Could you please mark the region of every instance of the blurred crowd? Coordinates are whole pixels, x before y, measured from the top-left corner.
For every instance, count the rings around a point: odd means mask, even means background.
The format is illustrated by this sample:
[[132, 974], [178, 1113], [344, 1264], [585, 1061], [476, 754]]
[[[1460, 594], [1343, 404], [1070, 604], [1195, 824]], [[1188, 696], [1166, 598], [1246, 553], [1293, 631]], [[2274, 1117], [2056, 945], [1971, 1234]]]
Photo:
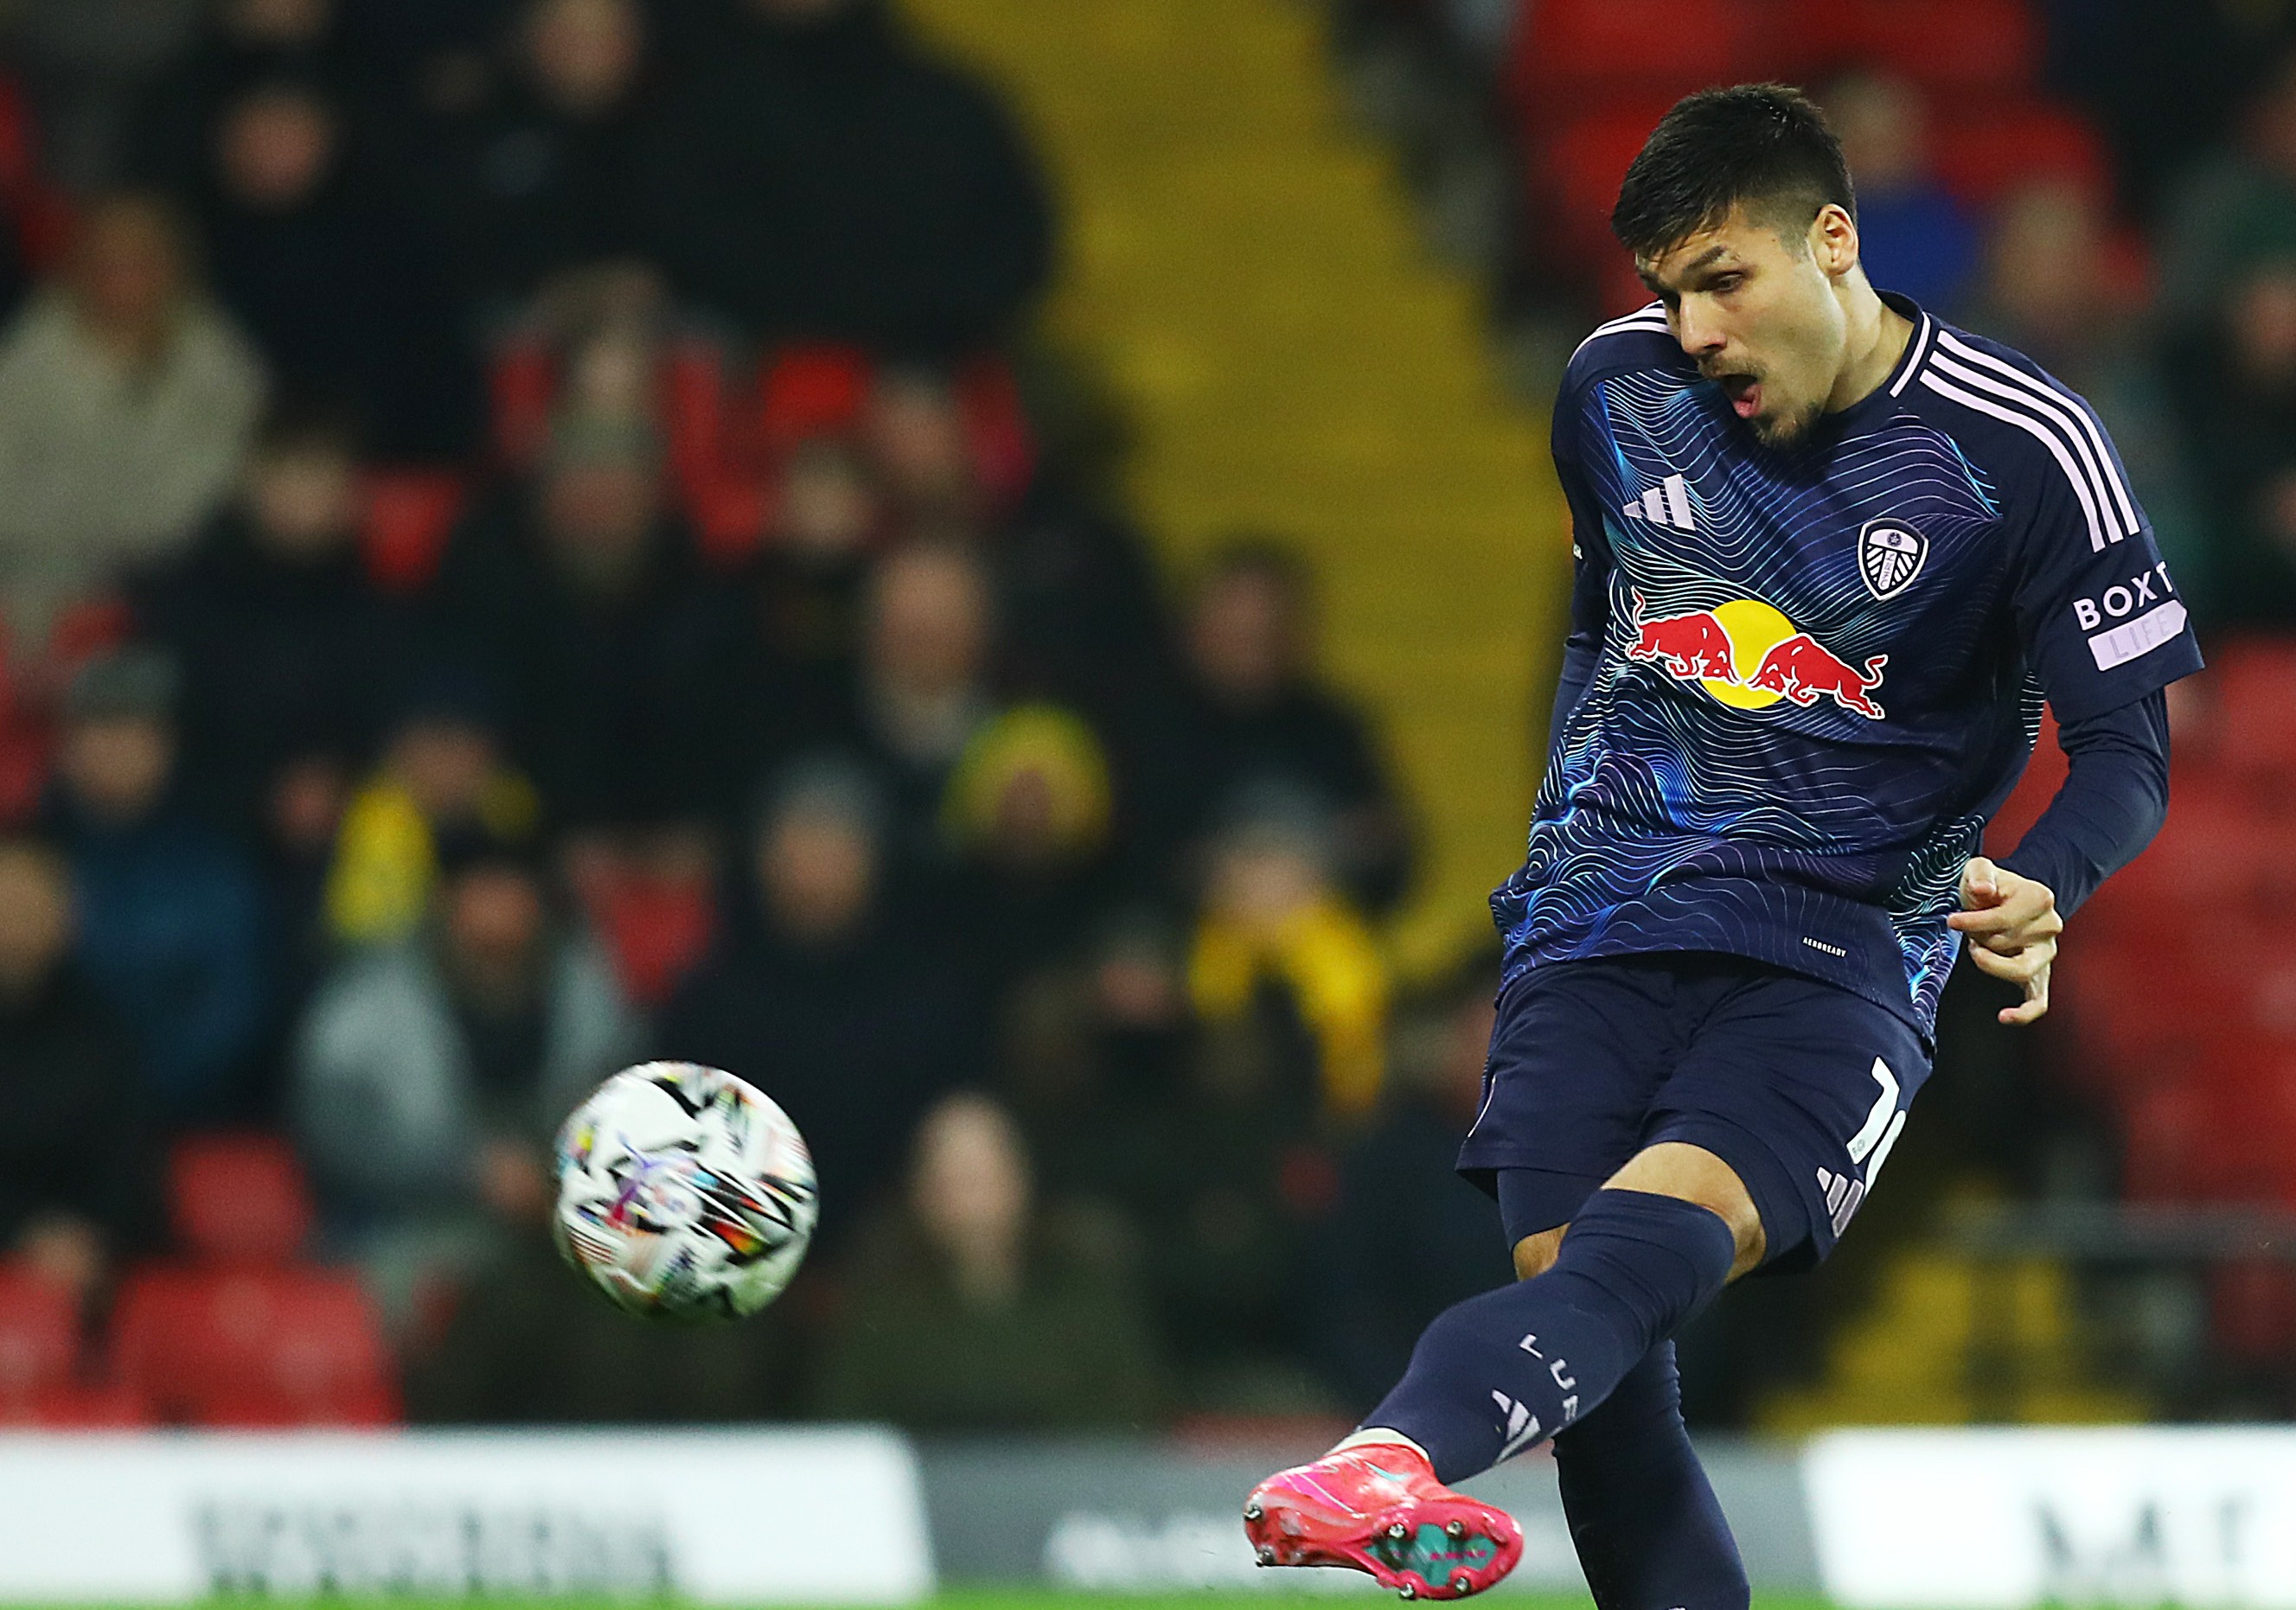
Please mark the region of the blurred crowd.
[[[999, 102], [872, 0], [222, 0], [18, 5], [1, 108], [24, 152], [0, 231], [13, 271], [0, 349], [0, 1238], [100, 1318], [117, 1282], [171, 1250], [162, 1159], [188, 1135], [252, 1129], [290, 1138], [318, 1202], [314, 1257], [358, 1271], [406, 1367], [409, 1412], [445, 1419], [857, 1414], [929, 1426], [1148, 1424], [1201, 1407], [1325, 1410], [1378, 1387], [1427, 1312], [1505, 1273], [1493, 1236], [1441, 1156], [1476, 1096], [1487, 977], [1399, 997], [1376, 934], [1412, 879], [1411, 814], [1363, 716], [1318, 679], [1314, 577], [1282, 537], [1242, 532], [1169, 588], [1123, 515], [1037, 439], [1012, 359], [1055, 250], [1044, 178]], [[817, 1157], [825, 1216], [800, 1288], [758, 1325], [677, 1336], [615, 1317], [554, 1263], [545, 1223], [554, 1124], [606, 1073], [645, 1058], [697, 1058], [740, 1072], [790, 1109]], [[1414, 1257], [1407, 1290], [1325, 1280], [1302, 1247], [1347, 1236]], [[1465, 1211], [1464, 1238], [1431, 1262], [1420, 1226]]]
[[[175, 1246], [164, 1159], [190, 1135], [255, 1131], [291, 1142], [319, 1208], [309, 1258], [357, 1271], [422, 1419], [481, 1420], [865, 1415], [932, 1429], [1160, 1424], [1192, 1413], [1349, 1414], [1384, 1387], [1427, 1316], [1507, 1273], [1490, 1210], [1448, 1166], [1478, 1094], [1495, 964], [1401, 983], [1380, 938], [1414, 876], [1413, 813], [1365, 716], [1319, 675], [1315, 576], [1283, 534], [1237, 532], [1189, 575], [1169, 576], [1024, 383], [1030, 313], [1057, 260], [1056, 211], [1034, 154], [995, 96], [869, 0], [12, 0], [0, 97], [0, 1240], [100, 1330], [114, 1292]], [[2239, 98], [2123, 195], [2053, 177], [1973, 209], [1931, 171], [1923, 91], [1887, 70], [1839, 75], [1826, 91], [1860, 179], [1875, 278], [2027, 350], [2097, 403], [2195, 610], [2217, 625], [2296, 625], [2296, 54], [2244, 52]], [[557, 1265], [545, 1228], [554, 1126], [598, 1078], [648, 1057], [723, 1065], [779, 1099], [814, 1145], [825, 1202], [817, 1251], [789, 1298], [750, 1326], [674, 1334], [619, 1319]], [[1508, 30], [1507, 4], [1407, 5], [1466, 57]], [[1598, 292], [1554, 289], [1582, 324]]]

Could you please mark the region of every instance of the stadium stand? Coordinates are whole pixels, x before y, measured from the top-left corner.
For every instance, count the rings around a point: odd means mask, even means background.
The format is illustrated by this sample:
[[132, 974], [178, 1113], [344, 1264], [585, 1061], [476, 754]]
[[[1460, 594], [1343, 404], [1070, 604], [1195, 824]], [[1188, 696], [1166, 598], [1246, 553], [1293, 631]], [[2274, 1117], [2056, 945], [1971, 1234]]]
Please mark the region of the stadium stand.
[[[481, 430], [453, 396], [393, 397], [398, 435], [471, 452], [389, 456], [357, 399], [272, 377], [271, 411], [340, 432], [341, 462], [275, 430], [262, 473], [220, 477], [211, 505], [144, 557], [171, 576], [181, 618], [162, 632], [144, 559], [35, 609], [0, 561], [0, 823], [52, 842], [61, 818], [48, 769], [74, 671], [126, 639], [155, 636], [184, 661], [181, 800], [261, 868], [266, 1004], [258, 1045], [219, 1077], [226, 1129], [166, 1135], [167, 1233], [106, 1222], [94, 1288], [80, 1302], [20, 1262], [0, 1266], [0, 1420], [9, 1424], [367, 1425], [399, 1412], [398, 1378], [451, 1358], [443, 1416], [568, 1416], [583, 1362], [667, 1377], [685, 1356], [636, 1327], [531, 1381], [499, 1359], [563, 1295], [544, 1232], [553, 1001], [611, 999], [638, 1024], [631, 1055], [676, 1055], [691, 991], [765, 1083], [835, 1107], [809, 1130], [883, 1198], [838, 1196], [814, 1266], [739, 1360], [743, 1413], [819, 1408], [818, 1351], [856, 1264], [898, 1229], [906, 1119], [966, 1083], [1013, 1115], [1050, 1224], [1140, 1245], [1148, 1348], [1168, 1390], [1141, 1413], [1217, 1434], [1358, 1408], [1348, 1351], [1275, 1276], [1330, 1228], [1333, 1182], [1387, 1200], [1380, 1158], [1431, 1156], [1403, 1070], [1454, 1005], [1461, 938], [1518, 844], [1544, 702], [1523, 686], [1557, 640], [1566, 546], [1532, 411], [1505, 396], [1480, 287], [1423, 249], [1392, 164], [1327, 67], [1332, 12], [1440, 30], [1447, 0], [1159, 0], [1137, 30], [1078, 29], [1074, 0], [827, 1], [837, 57], [891, 110], [929, 93], [977, 135], [937, 153], [1004, 198], [939, 224], [907, 168], [824, 168], [793, 216], [876, 222], [840, 260], [835, 239], [807, 247], [802, 296], [777, 286], [777, 214], [742, 224], [739, 274], [694, 196], [772, 190], [724, 172], [681, 188], [697, 116], [770, 163], [785, 139], [878, 102], [795, 102], [812, 69], [742, 0], [667, 4], [612, 116], [590, 124], [522, 97], [534, 64], [470, 26], [406, 59], [353, 61], [321, 6], [304, 23], [359, 200], [409, 257], [517, 246], [518, 274], [450, 274], [455, 335], [483, 357]], [[1432, 120], [1486, 141], [1509, 252], [1491, 300], [1561, 332], [1647, 299], [1607, 228], [1618, 182], [1677, 95], [1722, 79], [1883, 75], [1929, 109], [1923, 192], [1981, 230], [2038, 185], [2108, 219], [2115, 370], [2095, 395], [2148, 506], [2183, 511], [2197, 561], [2253, 536], [2259, 508], [2296, 521], [2274, 380], [2271, 262], [2218, 261], [2186, 214], [2131, 182], [2050, 9], [2024, 0], [1538, 0]], [[2004, 1052], [2033, 1130], [1995, 1137], [1985, 1168], [1923, 1174], [1925, 1116], [1894, 1165], [1892, 1197], [1942, 1213], [1961, 1193], [2227, 1215], [2296, 1205], [2296, 622], [2243, 584], [2239, 632], [2194, 585], [2213, 669], [2180, 695], [2167, 830], [2079, 919], [2047, 1032]], [[185, 98], [208, 57], [171, 61], [94, 131], [57, 105], [29, 41], [0, 55], [0, 317], [37, 306], [70, 265], [73, 212], [151, 184], [168, 206], [124, 205], [211, 234], [228, 227], [234, 282], [295, 290], [294, 372], [324, 380], [343, 345], [373, 362], [373, 261], [342, 266], [332, 291], [298, 276], [295, 252], [344, 237], [327, 195], [273, 213], [258, 193], [218, 215], [200, 169], [248, 85]], [[1921, 1403], [1964, 1417], [2097, 1419], [2143, 1405], [2083, 1352], [2092, 1276], [2070, 1254], [2001, 1265], [1913, 1238], [1862, 1277], [1873, 1302], [1818, 1348], [1816, 1378], [1731, 1415], [1797, 1428]], [[424, 1165], [348, 1185], [299, 1150], [287, 1091], [326, 1024], [403, 1050], [417, 1029], [469, 1120]], [[2218, 1363], [2296, 1405], [2296, 1304], [2285, 1271], [2235, 1257], [2177, 1276], [2211, 1320]], [[2190, 98], [2218, 108], [2200, 200], [2239, 199], [2213, 240], [2296, 240], [2296, 162], [2230, 120], [2246, 86]], [[667, 177], [603, 231], [543, 236], [506, 220], [582, 211], [520, 153], [578, 150], [597, 176]], [[1278, 549], [1304, 563], [1294, 618], [1178, 585], [1214, 556]], [[2228, 475], [2202, 451], [2227, 433], [2187, 395], [2257, 366], [2257, 447]], [[2109, 1140], [2101, 1184], [2051, 1183], [2068, 1107]], [[784, 1071], [808, 1044], [935, 1087], [840, 1096], [845, 1067]], [[1312, 890], [1292, 944], [1242, 939], [1267, 887]], [[1996, 829], [2006, 846], [2062, 774], [2052, 740]], [[517, 958], [597, 954], [588, 992], [537, 988]], [[981, 1025], [895, 1009], [898, 983], [959, 992]], [[1959, 1369], [1972, 1350], [2002, 1349], [2023, 1385], [1972, 1393]], [[1050, 316], [1038, 318], [1056, 193], [1068, 243]], [[436, 98], [461, 66], [498, 68], [478, 102]], [[412, 1205], [392, 1246], [356, 1185]], [[123, 1117], [166, 1130], [156, 1091], [130, 1081]], [[1411, 1335], [1431, 1295], [1360, 1322]]]

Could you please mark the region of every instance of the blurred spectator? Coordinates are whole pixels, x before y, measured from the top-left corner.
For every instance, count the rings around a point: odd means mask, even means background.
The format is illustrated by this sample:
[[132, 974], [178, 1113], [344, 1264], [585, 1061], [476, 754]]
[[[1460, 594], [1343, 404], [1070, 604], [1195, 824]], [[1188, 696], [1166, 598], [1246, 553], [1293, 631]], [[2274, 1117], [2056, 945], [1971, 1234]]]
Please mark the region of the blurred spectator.
[[86, 984], [72, 963], [73, 917], [69, 870], [62, 854], [41, 841], [19, 837], [0, 840], [0, 1246], [86, 1298], [99, 1285], [114, 1257], [149, 1250], [162, 1234], [152, 1188], [156, 1163], [147, 1146], [148, 1110], [140, 1092], [132, 1046], [98, 994]]
[[478, 105], [437, 119], [425, 136], [417, 182], [442, 225], [450, 257], [467, 294], [481, 305], [500, 309], [529, 296], [560, 273], [633, 257], [637, 247], [635, 138], [646, 23], [637, 0], [529, 0], [512, 42], [504, 70]]
[[290, 827], [298, 792], [327, 777], [339, 804], [350, 759], [367, 751], [381, 719], [379, 690], [392, 681], [398, 634], [389, 609], [369, 583], [357, 543], [362, 510], [353, 438], [346, 422], [329, 413], [290, 405], [275, 410], [258, 434], [234, 503], [212, 523], [194, 550], [141, 580], [134, 593], [139, 627], [174, 652], [183, 669], [186, 780], [195, 793], [252, 837]]
[[984, 486], [980, 448], [956, 383], [942, 371], [914, 364], [884, 366], [878, 373], [865, 416], [865, 440], [895, 524], [908, 535], [938, 535], [959, 538], [978, 550], [993, 582], [1002, 655], [1029, 691], [1078, 704], [1102, 721], [1127, 721], [1160, 680], [1165, 657], [1161, 610], [1152, 563], [1133, 530], [1063, 491], [1054, 474], [1038, 474], [1025, 489]]
[[1987, 245], [1981, 288], [1962, 322], [2021, 351], [2088, 401], [2102, 418], [2188, 607], [2206, 619], [2213, 609], [2213, 558], [2189, 476], [2171, 395], [2162, 381], [2152, 332], [2133, 305], [2134, 296], [2108, 279], [2117, 252], [2099, 201], [2085, 185], [2046, 179], [2014, 191], [1998, 204]]
[[184, 545], [227, 491], [262, 404], [262, 373], [249, 347], [193, 286], [183, 232], [166, 208], [146, 197], [120, 195], [97, 200], [87, 208], [62, 282], [41, 295], [0, 338], [0, 592], [22, 649], [36, 652], [55, 612], [111, 585], [121, 567]]
[[250, 1059], [266, 1026], [271, 998], [262, 895], [253, 868], [233, 844], [184, 807], [176, 787], [177, 674], [173, 660], [158, 650], [128, 649], [87, 663], [77, 674], [67, 696], [51, 812], [61, 840], [70, 858], [78, 918], [78, 956], [86, 974], [135, 1037], [144, 1079], [158, 1108], [176, 1124], [238, 1116]]
[[503, 761], [498, 737], [499, 714], [484, 679], [446, 663], [417, 675], [385, 734], [380, 766], [344, 808], [325, 886], [325, 926], [334, 940], [349, 944], [391, 944], [413, 934], [429, 908], [441, 841], [484, 839], [512, 846], [532, 845], [540, 830], [540, 806], [531, 783]]
[[1374, 911], [1388, 911], [1404, 894], [1411, 872], [1406, 809], [1361, 713], [1316, 679], [1314, 607], [1309, 574], [1296, 555], [1269, 541], [1240, 538], [1217, 553], [1197, 586], [1185, 622], [1185, 684], [1159, 723], [1144, 763], [1144, 780], [1152, 793], [1147, 810], [1158, 858], [1168, 863], [1199, 851], [1210, 829], [1248, 795], [1285, 794], [1329, 818], [1334, 870], [1351, 896]]
[[436, 588], [449, 631], [463, 656], [491, 667], [511, 706], [507, 740], [555, 821], [579, 826], [657, 821], [697, 813], [710, 802], [714, 750], [724, 744], [727, 690], [718, 677], [724, 658], [687, 533], [675, 525], [667, 506], [660, 444], [643, 418], [580, 413], [560, 418], [532, 480], [458, 533]]
[[915, 363], [881, 365], [873, 378], [862, 426], [871, 461], [894, 516], [908, 535], [969, 530], [988, 516], [969, 428], [953, 378], [940, 370]]
[[1295, 1023], [1312, 1050], [1312, 1075], [1320, 1108], [1328, 1119], [1352, 1120], [1364, 1116], [1376, 1101], [1382, 1083], [1390, 984], [1384, 961], [1366, 924], [1332, 880], [1328, 833], [1310, 805], [1275, 796], [1258, 799], [1212, 839], [1205, 898], [1188, 957], [1188, 986], [1199, 1019], [1215, 1025], [1234, 1023], [1273, 1007]]
[[2204, 337], [2183, 347], [2177, 371], [2197, 467], [2208, 492], [2219, 543], [2215, 559], [2221, 620], [2283, 628], [2296, 626], [2296, 257], [2261, 264], [2230, 291]]
[[352, 413], [377, 455], [389, 460], [458, 458], [477, 445], [482, 390], [471, 339], [430, 241], [388, 197], [349, 146], [343, 112], [319, 86], [285, 77], [260, 81], [229, 101], [210, 134], [212, 166], [203, 193], [205, 234], [218, 293], [261, 347], [283, 385], [299, 395], [322, 398]]
[[974, 552], [955, 543], [915, 543], [886, 555], [871, 578], [866, 603], [859, 696], [861, 723], [871, 753], [890, 781], [894, 854], [900, 862], [931, 865], [946, 860], [940, 819], [947, 780], [967, 747], [996, 710], [989, 678], [995, 625], [988, 579]]
[[1957, 306], [1977, 266], [1980, 245], [1977, 225], [1933, 176], [1928, 147], [1927, 112], [1918, 85], [1882, 72], [1847, 76], [1833, 86], [1826, 98], [1827, 114], [1840, 138], [1856, 187], [1861, 257], [1875, 286], [1898, 291], [1927, 307], [1948, 311]]
[[750, 570], [744, 589], [753, 599], [752, 625], [760, 670], [773, 683], [784, 685], [783, 704], [795, 692], [816, 721], [849, 702], [862, 633], [863, 600], [883, 515], [878, 487], [856, 447], [833, 437], [819, 437], [796, 445], [782, 467], [772, 528]]
[[348, 93], [353, 69], [340, 28], [338, 0], [217, 0], [209, 6], [198, 37], [144, 88], [133, 119], [127, 160], [135, 180], [182, 194], [197, 187], [212, 129], [233, 97], [250, 84], [290, 75]]
[[1082, 968], [1046, 968], [1020, 979], [999, 1002], [996, 1090], [1021, 1127], [1044, 1197], [1055, 1205], [1081, 1201], [1123, 1205], [1140, 1189], [1145, 1171], [1138, 1145], [1151, 1111], [1170, 1096], [1167, 1059], [1158, 1058], [1149, 1079], [1112, 1054], [1111, 1036], [1088, 972]]
[[887, 880], [883, 804], [865, 772], [835, 761], [800, 762], [783, 775], [758, 822], [744, 884], [729, 895], [718, 950], [664, 1010], [656, 1039], [661, 1055], [726, 1067], [772, 1091], [808, 1137], [824, 1188], [824, 1238], [833, 1241], [890, 1179], [916, 1117], [940, 1093], [980, 1078], [986, 1054], [980, 1005], [931, 918]]
[[732, 316], [756, 338], [839, 338], [903, 351], [952, 352], [995, 340], [1013, 326], [1042, 289], [1050, 269], [1051, 226], [1038, 175], [998, 103], [970, 78], [908, 42], [882, 0], [732, 0], [740, 10], [685, 78], [669, 87], [652, 135], [644, 189], [654, 255], [680, 290]]
[[1322, 1413], [1334, 1407], [1319, 1376], [1308, 1364], [1317, 1229], [1332, 1207], [1339, 1180], [1331, 1152], [1316, 1140], [1312, 1060], [1290, 1021], [1268, 1013], [1200, 1029], [1185, 1058], [1181, 1086], [1152, 1108], [1115, 1152], [1128, 1206], [1141, 1227], [1162, 1335], [1182, 1374], [1186, 1402], [1200, 1409]]
[[371, 1259], [388, 1285], [406, 1276], [406, 1264], [468, 1258], [500, 1241], [500, 1223], [532, 1218], [550, 1198], [545, 1157], [557, 1123], [594, 1083], [639, 1053], [640, 1033], [596, 944], [555, 911], [539, 874], [527, 859], [480, 841], [448, 844], [430, 921], [412, 943], [352, 955], [323, 985], [298, 1034], [292, 1077], [297, 1128], [335, 1229], [348, 1246]]
[[5, 9], [16, 27], [19, 50], [41, 101], [45, 162], [53, 177], [72, 189], [94, 189], [115, 181], [127, 142], [128, 124], [141, 86], [183, 49], [196, 34], [202, 0], [16, 0]]
[[969, 743], [949, 781], [942, 821], [959, 863], [951, 903], [964, 915], [969, 957], [992, 1002], [1001, 1002], [1014, 980], [1049, 963], [1073, 959], [1109, 894], [1110, 842], [1114, 805], [1106, 756], [1092, 728], [1072, 713], [1048, 704], [1018, 706], [987, 723]]
[[2263, 265], [2296, 257], [2296, 48], [2284, 53], [2244, 115], [2239, 141], [2188, 176], [2174, 197], [2161, 236], [2161, 305], [2172, 335], [2182, 336], [2206, 330], [2239, 283]]
[[1376, 1402], [1399, 1377], [1424, 1323], [1450, 1304], [1505, 1283], [1511, 1271], [1500, 1222], [1492, 1202], [1455, 1173], [1458, 1149], [1480, 1105], [1493, 1018], [1496, 968], [1478, 964], [1445, 993], [1406, 1017], [1397, 1035], [1398, 1087], [1376, 1124], [1342, 1160], [1337, 1209], [1319, 1236], [1316, 1265], [1322, 1278], [1318, 1350], [1352, 1407]]
[[1037, 1207], [1029, 1160], [1012, 1117], [992, 1099], [966, 1092], [947, 1098], [924, 1118], [917, 1133], [906, 1202], [856, 1251], [839, 1320], [825, 1342], [817, 1410], [826, 1417], [885, 1419], [914, 1430], [946, 1431], [1146, 1428], [1160, 1407], [1160, 1373], [1136, 1278], [1125, 1260]]

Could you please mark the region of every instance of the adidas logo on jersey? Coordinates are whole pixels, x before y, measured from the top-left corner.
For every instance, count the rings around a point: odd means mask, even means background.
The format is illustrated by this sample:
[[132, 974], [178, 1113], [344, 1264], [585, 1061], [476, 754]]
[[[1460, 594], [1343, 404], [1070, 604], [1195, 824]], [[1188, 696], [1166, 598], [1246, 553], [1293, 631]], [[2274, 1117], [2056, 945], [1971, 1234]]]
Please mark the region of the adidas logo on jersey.
[[1665, 477], [1660, 486], [1646, 491], [1640, 499], [1622, 505], [1622, 514], [1628, 519], [1646, 520], [1684, 531], [1696, 530], [1685, 477], [1677, 474]]

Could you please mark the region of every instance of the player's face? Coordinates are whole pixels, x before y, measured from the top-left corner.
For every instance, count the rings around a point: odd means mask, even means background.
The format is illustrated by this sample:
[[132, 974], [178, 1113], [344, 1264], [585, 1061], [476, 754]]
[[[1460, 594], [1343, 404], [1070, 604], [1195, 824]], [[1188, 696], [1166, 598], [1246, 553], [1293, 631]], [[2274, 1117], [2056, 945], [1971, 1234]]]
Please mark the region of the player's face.
[[[1742, 207], [1656, 257], [1637, 260], [1640, 275], [1664, 304], [1673, 333], [1708, 379], [1718, 382], [1734, 410], [1767, 446], [1786, 446], [1805, 438], [1824, 411], [1845, 362], [1848, 322], [1836, 290], [1840, 272], [1855, 263], [1855, 230], [1839, 208], [1826, 208], [1806, 237], [1791, 238]], [[1841, 229], [1849, 228], [1847, 264], [1841, 264]]]

